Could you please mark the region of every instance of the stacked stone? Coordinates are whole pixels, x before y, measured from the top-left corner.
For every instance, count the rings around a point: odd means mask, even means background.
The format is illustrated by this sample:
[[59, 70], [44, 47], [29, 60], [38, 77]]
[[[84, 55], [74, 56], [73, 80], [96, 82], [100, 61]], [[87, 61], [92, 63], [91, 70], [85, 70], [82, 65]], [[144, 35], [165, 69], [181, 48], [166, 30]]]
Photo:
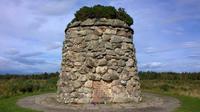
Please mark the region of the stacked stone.
[[61, 69], [60, 78], [58, 82], [58, 101], [64, 103], [116, 103], [129, 102], [133, 101], [138, 102], [142, 100], [141, 95], [139, 79], [137, 74], [137, 70], [135, 54], [135, 50], [133, 45], [132, 38], [133, 30], [124, 22], [120, 20], [114, 19], [103, 19], [88, 19], [82, 22], [74, 22], [69, 25], [65, 31], [65, 38], [63, 46], [62, 59], [62, 65]]

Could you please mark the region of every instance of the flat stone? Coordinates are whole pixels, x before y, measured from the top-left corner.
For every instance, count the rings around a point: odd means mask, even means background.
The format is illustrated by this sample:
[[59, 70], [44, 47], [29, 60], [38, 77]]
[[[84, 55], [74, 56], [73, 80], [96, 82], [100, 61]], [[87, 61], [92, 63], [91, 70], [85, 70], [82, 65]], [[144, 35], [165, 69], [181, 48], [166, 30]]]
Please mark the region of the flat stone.
[[85, 75], [80, 75], [78, 81], [85, 82], [87, 81], [87, 76]]
[[106, 42], [105, 44], [105, 48], [108, 49], [113, 49], [112, 44], [110, 42]]
[[[120, 78], [121, 79], [124, 81], [128, 81], [131, 77], [130, 78], [129, 74], [122, 74]], [[122, 73], [123, 73], [123, 72], [122, 71]]]
[[120, 55], [124, 55], [125, 53], [122, 49], [118, 48], [117, 49], [116, 47], [115, 52]]
[[113, 86], [112, 89], [113, 94], [117, 94], [116, 95], [121, 93], [124, 92], [125, 89], [124, 86], [120, 85], [115, 85], [117, 86]]
[[99, 42], [97, 41], [90, 41], [90, 43], [89, 43], [87, 48], [89, 49], [87, 50], [93, 50], [98, 48]]
[[114, 25], [119, 26], [117, 25], [127, 27], [128, 26], [125, 22], [118, 19], [114, 19], [116, 20], [112, 21], [112, 25]]
[[62, 90], [64, 93], [70, 93], [74, 91], [76, 89], [74, 87], [70, 86], [66, 87], [63, 87]]
[[95, 34], [99, 36], [101, 36], [103, 33], [102, 29], [97, 27], [96, 26], [94, 33]]
[[117, 31], [113, 29], [106, 29], [104, 33], [107, 34], [116, 34]]
[[74, 62], [74, 66], [81, 66], [82, 64], [82, 62]]
[[79, 97], [79, 94], [76, 92], [72, 92], [70, 95], [71, 98], [75, 98]]
[[82, 41], [80, 45], [79, 43], [79, 47], [83, 49], [87, 47], [87, 43], [84, 41]]
[[127, 83], [127, 87], [133, 88], [134, 87], [139, 83], [137, 81], [129, 80]]
[[82, 31], [78, 31], [77, 34], [81, 36], [83, 36], [87, 35], [87, 31], [85, 30], [80, 30]]
[[98, 62], [99, 67], [100, 66], [104, 66], [107, 65], [107, 60], [105, 59], [100, 59]]
[[91, 68], [96, 66], [93, 59], [91, 58], [87, 58], [86, 61], [86, 66], [87, 66]]
[[112, 38], [110, 37], [112, 36], [104, 34], [102, 37], [102, 40], [107, 41], [108, 41]]
[[75, 54], [75, 56], [73, 56], [72, 61], [80, 62], [84, 62], [86, 58], [84, 57], [82, 56], [84, 55], [79, 54]]
[[100, 81], [101, 79], [101, 78], [100, 74], [89, 74], [88, 77], [89, 80], [96, 81]]
[[72, 27], [80, 25], [81, 22], [80, 21], [76, 21], [69, 24], [71, 25], [68, 26]]
[[106, 50], [107, 55], [116, 55], [116, 53], [112, 50]]
[[121, 94], [118, 94], [118, 96], [114, 97], [112, 101], [116, 103], [129, 102], [130, 102], [130, 99], [127, 97], [128, 96], [123, 93], [119, 93]]
[[84, 65], [78, 70], [79, 73], [84, 74], [88, 73], [89, 72], [89, 68]]
[[126, 67], [126, 62], [123, 60], [119, 60], [118, 62], [118, 66], [124, 67], [125, 65]]
[[118, 75], [116, 74], [104, 74], [102, 77], [103, 80], [107, 82], [111, 82], [111, 81], [119, 79]]
[[87, 25], [85, 26], [90, 25], [94, 25], [94, 24], [96, 20], [94, 19], [88, 19], [80, 23], [80, 25]]
[[123, 67], [119, 67], [117, 70], [118, 73], [121, 73], [123, 71]]
[[112, 36], [110, 41], [113, 43], [121, 43], [122, 42], [122, 38], [119, 36]]
[[77, 100], [77, 103], [84, 104], [85, 103], [89, 103], [90, 102], [90, 98], [81, 98]]
[[107, 66], [97, 66], [96, 69], [96, 73], [101, 74], [107, 73], [106, 72], [108, 68]]
[[115, 86], [120, 85], [120, 81], [118, 80], [113, 80], [111, 84], [111, 86]]
[[130, 38], [124, 37], [123, 40], [123, 42], [130, 43], [132, 43], [132, 39]]
[[85, 82], [84, 87], [91, 88], [92, 88], [92, 82], [94, 81], [89, 80]]
[[112, 43], [112, 46], [115, 50], [117, 48], [121, 48], [122, 44], [121, 46], [121, 42], [117, 42], [119, 43]]
[[73, 87], [76, 88], [76, 89], [81, 87], [82, 85], [82, 83], [78, 81], [74, 81], [73, 83]]
[[77, 72], [75, 73], [70, 73], [70, 75], [68, 76], [71, 80], [75, 80], [78, 79], [79, 75], [79, 73]]
[[118, 66], [118, 61], [115, 59], [111, 59], [110, 61], [109, 59], [108, 65], [111, 66]]
[[122, 49], [125, 50], [129, 49], [133, 49], [133, 45], [131, 44], [126, 43], [122, 43]]
[[120, 67], [112, 65], [107, 68], [117, 71], [117, 69]]
[[100, 37], [94, 34], [90, 34], [92, 35], [88, 35], [91, 39], [92, 40], [98, 40], [99, 38]]
[[127, 34], [126, 31], [120, 30], [118, 32], [117, 30], [117, 35], [121, 36], [125, 36], [126, 38]]
[[92, 92], [92, 89], [83, 87], [79, 88], [77, 91], [80, 93], [87, 93], [85, 94], [90, 93]]
[[75, 39], [74, 37], [74, 42], [72, 43], [76, 44], [80, 44], [84, 39], [81, 37], [76, 37]]
[[126, 66], [130, 67], [134, 66], [134, 60], [133, 59], [130, 59], [126, 62]]

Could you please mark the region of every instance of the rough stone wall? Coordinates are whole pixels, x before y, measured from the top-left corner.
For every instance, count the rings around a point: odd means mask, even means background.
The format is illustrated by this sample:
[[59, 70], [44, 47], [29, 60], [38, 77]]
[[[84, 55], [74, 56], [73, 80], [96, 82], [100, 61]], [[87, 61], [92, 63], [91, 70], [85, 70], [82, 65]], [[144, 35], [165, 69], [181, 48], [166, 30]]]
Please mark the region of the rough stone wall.
[[81, 22], [75, 22], [69, 25], [65, 31], [65, 38], [63, 46], [62, 59], [60, 78], [58, 82], [58, 101], [64, 103], [110, 103], [129, 102], [133, 101], [137, 102], [141, 101], [141, 94], [140, 87], [139, 78], [137, 74], [137, 70], [134, 45], [132, 41], [133, 36], [133, 30], [126, 24], [122, 21], [114, 19], [105, 19], [89, 19], [85, 21]]

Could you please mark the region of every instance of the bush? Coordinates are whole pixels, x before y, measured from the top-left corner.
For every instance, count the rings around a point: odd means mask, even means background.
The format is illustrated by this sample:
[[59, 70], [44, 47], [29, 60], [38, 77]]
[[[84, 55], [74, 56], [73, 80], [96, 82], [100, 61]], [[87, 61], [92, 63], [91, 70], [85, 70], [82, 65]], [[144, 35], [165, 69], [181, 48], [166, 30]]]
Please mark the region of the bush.
[[169, 91], [170, 87], [168, 84], [164, 84], [160, 86], [160, 89], [164, 91]]
[[123, 21], [129, 25], [129, 26], [133, 24], [133, 20], [126, 12], [123, 8], [119, 8], [117, 11], [114, 7], [110, 6], [94, 5], [96, 6], [90, 7], [85, 6], [81, 8], [75, 13], [75, 17], [72, 21], [72, 22], [75, 21], [83, 21], [89, 18], [91, 19], [94, 18], [100, 19], [98, 18], [116, 19], [119, 19]]

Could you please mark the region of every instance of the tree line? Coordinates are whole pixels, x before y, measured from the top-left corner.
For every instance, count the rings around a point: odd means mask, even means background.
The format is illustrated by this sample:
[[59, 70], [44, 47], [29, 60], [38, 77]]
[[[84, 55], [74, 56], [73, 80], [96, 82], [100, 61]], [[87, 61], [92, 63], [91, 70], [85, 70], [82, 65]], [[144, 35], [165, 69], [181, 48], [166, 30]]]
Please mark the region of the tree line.
[[[139, 72], [138, 73], [138, 74], [141, 80], [154, 80], [158, 79], [163, 80], [200, 80], [200, 72], [184, 72], [180, 73], [174, 72], [157, 72], [149, 71], [145, 72], [141, 71]], [[20, 75], [19, 73], [18, 75], [14, 74], [8, 74], [0, 75], [0, 79], [40, 79], [44, 80], [46, 79], [55, 78], [57, 79], [59, 75], [59, 72], [50, 73], [44, 72], [46, 73], [30, 74], [27, 75], [23, 74]]]
[[42, 80], [53, 78], [57, 78], [59, 74], [59, 72], [55, 72], [51, 73], [44, 72], [44, 73], [30, 74], [3, 74], [1, 75], [0, 73], [0, 79], [44, 79]]
[[150, 71], [144, 72], [140, 71], [139, 74], [140, 79], [143, 80], [157, 80], [155, 79], [164, 80], [200, 80], [200, 72], [183, 72], [179, 73], [175, 72], [154, 72]]

